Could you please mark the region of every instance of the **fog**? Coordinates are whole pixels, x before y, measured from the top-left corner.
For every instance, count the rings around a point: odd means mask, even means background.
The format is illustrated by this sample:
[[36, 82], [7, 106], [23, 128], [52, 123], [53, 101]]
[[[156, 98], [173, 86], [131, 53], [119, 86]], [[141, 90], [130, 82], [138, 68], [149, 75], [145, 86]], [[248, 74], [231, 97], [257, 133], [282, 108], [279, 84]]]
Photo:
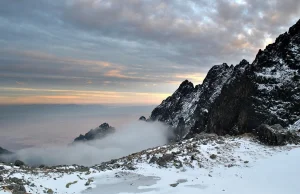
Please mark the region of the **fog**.
[[119, 129], [123, 128], [123, 126], [131, 122], [135, 122], [142, 115], [148, 117], [155, 106], [127, 106], [79, 105], [16, 105], [14, 106], [0, 106], [0, 146], [11, 151], [15, 152], [21, 149], [33, 147], [51, 147], [59, 145], [63, 146], [68, 144], [74, 140], [74, 138], [89, 131], [90, 129], [95, 128], [105, 122], [109, 123], [109, 125]]
[[154, 123], [149, 123], [141, 121], [135, 121], [118, 128], [115, 133], [108, 135], [102, 139], [69, 145], [63, 146], [54, 146], [46, 148], [28, 148], [20, 150], [11, 156], [6, 157], [5, 160], [11, 160], [20, 159], [28, 165], [34, 166], [42, 164], [49, 165], [74, 164], [85, 165], [89, 166], [113, 159], [119, 158], [123, 156], [149, 148], [165, 144], [167, 143], [169, 137], [172, 135], [168, 129], [164, 124], [156, 122]]
[[[165, 144], [169, 135], [169, 131], [162, 123], [149, 123], [138, 121], [138, 118], [143, 115], [148, 117], [155, 106], [135, 106], [71, 105], [25, 105], [21, 106], [0, 106], [0, 147], [4, 148], [15, 153], [13, 156], [7, 157], [4, 159], [12, 161], [18, 158], [30, 165], [38, 165], [42, 164], [49, 165], [72, 164], [89, 165], [98, 164], [104, 161], [117, 158], [152, 147]], [[91, 129], [95, 128], [105, 122], [111, 126], [116, 128], [116, 132], [108, 136], [104, 139], [74, 145], [70, 145], [76, 137], [87, 132]]]

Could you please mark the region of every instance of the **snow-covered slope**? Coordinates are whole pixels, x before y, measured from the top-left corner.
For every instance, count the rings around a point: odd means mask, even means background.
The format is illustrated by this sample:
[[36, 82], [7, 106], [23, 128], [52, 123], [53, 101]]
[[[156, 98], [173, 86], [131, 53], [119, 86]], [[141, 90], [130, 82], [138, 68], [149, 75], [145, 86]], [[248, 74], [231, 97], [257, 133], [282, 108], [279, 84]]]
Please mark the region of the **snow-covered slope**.
[[296, 183], [300, 170], [298, 166], [299, 162], [300, 147], [295, 145], [290, 145], [279, 147], [273, 147], [262, 145], [250, 135], [245, 135], [237, 137], [233, 137], [229, 136], [223, 137], [211, 134], [199, 134], [194, 138], [183, 141], [179, 143], [153, 148], [118, 159], [107, 162], [91, 167], [75, 166], [67, 166], [32, 168], [24, 166], [18, 167], [12, 165], [0, 164], [0, 175], [4, 180], [0, 182], [0, 194], [9, 193], [9, 188], [15, 188], [10, 185], [23, 185], [28, 193], [88, 193], [92, 194], [103, 193], [107, 194], [130, 193], [151, 193], [155, 194], [170, 193], [195, 193], [204, 192], [208, 194], [221, 193], [239, 194], [242, 190], [245, 194], [264, 193], [280, 194], [284, 193], [295, 194], [299, 192], [300, 186]]

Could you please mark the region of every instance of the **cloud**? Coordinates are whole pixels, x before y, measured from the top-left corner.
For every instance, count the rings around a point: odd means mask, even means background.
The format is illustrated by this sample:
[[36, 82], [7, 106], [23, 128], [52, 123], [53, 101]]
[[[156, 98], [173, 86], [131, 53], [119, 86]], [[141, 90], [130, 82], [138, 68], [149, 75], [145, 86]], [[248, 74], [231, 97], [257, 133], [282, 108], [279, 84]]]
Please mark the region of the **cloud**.
[[[170, 94], [166, 93], [153, 93], [131, 92], [118, 92], [106, 91], [84, 90], [80, 90], [76, 89], [72, 90], [48, 89], [22, 88], [21, 87], [17, 88], [16, 87], [10, 88], [4, 87], [0, 87], [0, 89], [5, 94], [0, 97], [0, 104], [65, 104], [63, 103], [71, 104], [158, 104]], [[18, 95], [18, 94], [22, 93], [22, 96]]]
[[153, 147], [166, 144], [169, 138], [172, 134], [164, 124], [160, 123], [149, 123], [138, 121], [124, 125], [113, 134], [112, 134], [102, 139], [84, 143], [77, 143], [73, 145], [47, 148], [27, 148], [16, 152], [16, 154], [5, 159], [9, 160], [17, 158], [20, 159], [29, 165], [38, 165], [42, 164], [49, 165], [71, 164], [86, 165], [92, 165], [118, 158], [125, 156], [129, 154]]
[[[140, 92], [153, 92], [154, 88], [148, 86], [155, 84], [164, 86], [155, 88], [160, 92], [172, 92], [177, 88], [170, 83], [178, 83], [196, 73], [200, 75], [206, 74], [211, 66], [225, 62], [229, 64], [236, 64], [245, 57], [249, 62], [253, 60], [258, 50], [263, 48], [280, 34], [284, 32], [299, 19], [300, 11], [300, 1], [294, 0], [281, 1], [277, 0], [266, 1], [250, 0], [237, 1], [221, 0], [216, 1], [202, 0], [165, 0], [140, 1], [132, 0], [125, 1], [113, 0], [76, 0], [72, 1], [46, 0], [20, 1], [2, 0], [0, 4], [0, 43], [6, 50], [0, 52], [1, 85], [12, 87], [16, 80], [27, 83], [34, 87], [44, 88], [49, 87], [73, 88], [77, 87], [81, 90], [87, 87], [100, 90], [124, 90]], [[197, 77], [192, 79], [199, 83], [203, 79]], [[89, 80], [94, 84], [86, 84]], [[7, 50], [14, 50], [10, 54]]]

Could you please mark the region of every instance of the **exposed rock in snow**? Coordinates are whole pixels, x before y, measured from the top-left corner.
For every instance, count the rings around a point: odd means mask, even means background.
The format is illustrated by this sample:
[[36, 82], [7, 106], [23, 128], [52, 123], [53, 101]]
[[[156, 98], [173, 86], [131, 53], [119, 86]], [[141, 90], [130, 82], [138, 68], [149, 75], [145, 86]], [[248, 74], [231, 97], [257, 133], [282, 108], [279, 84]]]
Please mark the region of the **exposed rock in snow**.
[[263, 142], [269, 145], [284, 145], [288, 143], [300, 144], [300, 137], [294, 131], [286, 130], [280, 125], [279, 124], [271, 126], [263, 124], [264, 125], [260, 125], [255, 131], [254, 134], [256, 134], [261, 142]]
[[[264, 184], [264, 192], [271, 189], [273, 194], [279, 194], [286, 188], [287, 184], [292, 184], [293, 180], [298, 181], [293, 176], [298, 176], [299, 172], [297, 157], [298, 157], [300, 148], [294, 145], [280, 146], [276, 147], [266, 146], [259, 143], [250, 135], [245, 135], [237, 137], [229, 136], [218, 136], [214, 134], [209, 134], [201, 133], [190, 139], [181, 142], [149, 149], [121, 158], [90, 167], [78, 166], [79, 165], [49, 167], [45, 166], [38, 168], [24, 166], [18, 167], [11, 164], [0, 164], [0, 176], [4, 179], [0, 183], [0, 194], [8, 193], [12, 185], [17, 185], [22, 189], [26, 189], [27, 193], [87, 193], [94, 194], [103, 192], [107, 194], [132, 193], [150, 193], [154, 194], [165, 193], [198, 193], [204, 190], [208, 193], [217, 193], [225, 191], [234, 194], [240, 193], [241, 189], [234, 184], [222, 184], [225, 182], [231, 182], [240, 183], [251, 188], [247, 194], [256, 193]], [[288, 170], [282, 167], [278, 167], [279, 164], [285, 165], [282, 161], [288, 162], [287, 164], [292, 171], [280, 174], [281, 179], [278, 179], [279, 174], [274, 173], [274, 168]], [[297, 194], [300, 188], [293, 184], [288, 190], [288, 194]], [[268, 171], [273, 172], [275, 179], [261, 179]], [[273, 192], [274, 185], [277, 179], [281, 181], [280, 187], [275, 187], [279, 192]], [[251, 172], [256, 172], [253, 174], [248, 174]]]
[[293, 131], [297, 131], [300, 132], [300, 118], [299, 120], [294, 123], [295, 124], [290, 125], [288, 129]]

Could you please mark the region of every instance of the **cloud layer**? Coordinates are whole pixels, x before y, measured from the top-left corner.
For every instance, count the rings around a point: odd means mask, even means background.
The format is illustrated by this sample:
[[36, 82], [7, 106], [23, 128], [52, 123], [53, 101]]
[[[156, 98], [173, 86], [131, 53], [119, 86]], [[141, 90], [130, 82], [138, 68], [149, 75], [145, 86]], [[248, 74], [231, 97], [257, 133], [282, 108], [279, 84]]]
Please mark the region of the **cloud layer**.
[[[172, 93], [183, 79], [189, 79], [199, 84], [211, 66], [225, 62], [236, 65], [243, 58], [252, 61], [259, 49], [264, 47], [299, 19], [300, 11], [300, 2], [296, 0], [288, 0], [284, 1], [276, 0], [267, 1], [249, 0], [220, 0], [216, 1], [202, 0], [130, 0], [126, 1], [112, 0], [45, 0], [21, 1], [2, 0], [0, 4], [0, 42], [3, 46], [0, 50], [0, 88], [17, 88], [22, 87], [38, 89], [72, 89], [99, 91], [159, 93]], [[20, 91], [12, 94], [7, 94], [5, 101], [19, 94], [24, 94]]]
[[3, 160], [7, 161], [18, 159], [22, 160], [28, 165], [38, 166], [42, 164], [47, 165], [70, 165], [74, 164], [85, 165], [92, 165], [118, 158], [125, 156], [129, 154], [153, 147], [166, 144], [168, 139], [172, 135], [166, 126], [160, 123], [149, 123], [138, 121], [126, 125], [120, 128], [113, 134], [109, 135], [103, 139], [93, 141], [84, 143], [77, 143], [73, 145], [56, 147], [40, 148], [26, 148], [17, 152], [11, 156], [7, 156]]

